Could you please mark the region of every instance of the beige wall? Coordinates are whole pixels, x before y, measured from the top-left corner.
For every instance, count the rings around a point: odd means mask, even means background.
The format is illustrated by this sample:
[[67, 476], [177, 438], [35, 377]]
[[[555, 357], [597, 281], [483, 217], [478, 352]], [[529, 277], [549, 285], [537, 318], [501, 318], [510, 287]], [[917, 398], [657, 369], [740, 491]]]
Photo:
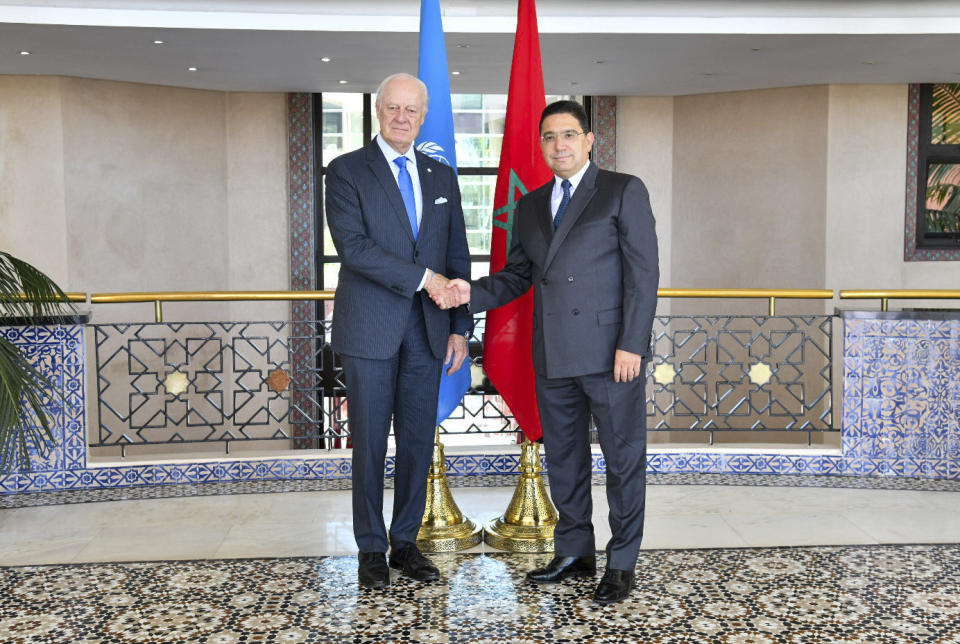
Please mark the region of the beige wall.
[[[0, 77], [0, 246], [33, 261], [71, 290], [98, 292], [169, 290], [288, 289], [285, 96], [281, 94], [241, 94], [69, 78]], [[288, 308], [284, 303], [244, 304], [225, 305], [167, 304], [165, 319], [285, 319]], [[153, 313], [150, 305], [112, 306], [96, 309], [96, 321], [148, 319]]]
[[[670, 97], [619, 97], [617, 107], [617, 168], [634, 174], [643, 180], [649, 192], [652, 209], [655, 217], [659, 248], [661, 287], [671, 286], [674, 282], [671, 270], [672, 244], [673, 178], [674, 140], [674, 99]], [[663, 315], [669, 314], [671, 301], [664, 299], [658, 302], [658, 313]]]
[[[677, 97], [675, 101], [675, 139], [672, 277], [675, 286], [695, 288], [744, 287], [757, 288], [817, 288], [824, 284], [825, 257], [826, 125], [828, 89], [822, 86]], [[766, 311], [762, 302], [746, 306], [740, 302], [719, 301], [709, 304], [712, 312]], [[694, 301], [675, 302], [675, 311], [705, 312], [704, 304]], [[790, 302], [779, 308], [784, 314], [799, 308]]]
[[[618, 104], [617, 169], [643, 177], [650, 189], [661, 245], [661, 287], [764, 287], [852, 289], [859, 288], [955, 288], [960, 279], [960, 262], [905, 262], [903, 258], [907, 117], [907, 87], [903, 85], [832, 85], [662, 98], [620, 97]], [[673, 301], [673, 311], [766, 311], [765, 303], [682, 301]], [[835, 308], [877, 308], [877, 302], [779, 302], [778, 313], [831, 311]]]
[[28, 77], [0, 76], [0, 248], [32, 263], [63, 285], [68, 286], [69, 265], [65, 213], [63, 148], [63, 135], [61, 115], [60, 79], [48, 77]]
[[[830, 87], [828, 207], [828, 230], [827, 277], [840, 288], [887, 289], [910, 288], [956, 288], [960, 280], [960, 262], [905, 262], [903, 257], [906, 161], [907, 114], [907, 87], [902, 85], [853, 85]], [[892, 302], [891, 309], [905, 305], [958, 307], [956, 302], [928, 302]], [[843, 308], [876, 307], [876, 301], [859, 304], [844, 301]]]

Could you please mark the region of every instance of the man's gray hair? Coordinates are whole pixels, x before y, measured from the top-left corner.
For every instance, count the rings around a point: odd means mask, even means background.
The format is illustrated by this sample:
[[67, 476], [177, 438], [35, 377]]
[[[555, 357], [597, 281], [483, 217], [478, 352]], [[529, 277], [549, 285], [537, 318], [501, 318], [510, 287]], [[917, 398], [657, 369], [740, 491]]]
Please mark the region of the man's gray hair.
[[427, 86], [417, 77], [407, 73], [402, 72], [393, 74], [385, 78], [377, 88], [375, 100], [375, 105], [380, 105], [381, 101], [381, 96], [385, 88], [392, 81], [401, 78], [409, 79], [415, 82], [422, 94], [424, 107], [427, 107], [428, 101], [428, 93]]

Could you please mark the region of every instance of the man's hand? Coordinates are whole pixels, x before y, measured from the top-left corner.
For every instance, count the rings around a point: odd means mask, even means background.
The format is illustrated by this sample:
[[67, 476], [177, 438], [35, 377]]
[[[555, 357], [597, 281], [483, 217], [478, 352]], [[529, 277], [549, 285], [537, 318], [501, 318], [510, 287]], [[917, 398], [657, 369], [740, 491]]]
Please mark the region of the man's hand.
[[640, 371], [642, 367], [642, 355], [618, 349], [615, 351], [614, 378], [615, 382], [630, 382], [641, 375]]
[[457, 371], [461, 366], [468, 353], [468, 347], [466, 338], [458, 334], [451, 334], [448, 339], [447, 350], [444, 365], [449, 364], [452, 358], [453, 363], [447, 371], [447, 375], [451, 375]]
[[471, 291], [470, 283], [462, 279], [458, 279], [450, 280], [448, 284], [448, 289], [456, 292], [458, 305], [470, 303]]
[[424, 286], [424, 288], [437, 306], [442, 309], [448, 309], [459, 305], [457, 291], [453, 289], [447, 288], [450, 282], [446, 277], [435, 272], [431, 271], [431, 275]]

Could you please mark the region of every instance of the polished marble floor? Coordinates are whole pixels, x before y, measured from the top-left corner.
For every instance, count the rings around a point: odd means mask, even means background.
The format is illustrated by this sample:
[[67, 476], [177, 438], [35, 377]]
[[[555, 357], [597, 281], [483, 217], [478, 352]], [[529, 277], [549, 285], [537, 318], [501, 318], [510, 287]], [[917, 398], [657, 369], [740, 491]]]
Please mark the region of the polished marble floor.
[[828, 642], [887, 644], [914, 642], [960, 643], [960, 545], [854, 546], [643, 551], [638, 566], [639, 586], [624, 603], [600, 608], [590, 598], [594, 580], [578, 579], [551, 586], [534, 586], [523, 581], [524, 570], [547, 559], [547, 555], [453, 554], [435, 556], [442, 580], [418, 584], [398, 575], [386, 591], [362, 590], [354, 581], [356, 557], [311, 557], [0, 568], [0, 639], [5, 642], [200, 642], [224, 644], [246, 642], [461, 643], [599, 642], [805, 644]]
[[[273, 492], [127, 500], [0, 509], [0, 565], [255, 557], [347, 555], [356, 553], [351, 524], [349, 489], [305, 492]], [[710, 485], [649, 485], [644, 545], [645, 549], [897, 543], [960, 543], [960, 491]], [[453, 494], [463, 513], [484, 522], [505, 511], [514, 488], [456, 487]], [[601, 550], [609, 536], [604, 487], [594, 485], [596, 541]], [[385, 507], [390, 508], [392, 491], [386, 490]], [[473, 552], [486, 551], [481, 544]]]
[[[445, 574], [441, 583], [420, 585], [398, 577], [389, 592], [377, 594], [357, 588], [348, 490], [279, 491], [271, 486], [243, 493], [101, 501], [89, 494], [77, 503], [0, 508], [0, 642], [528, 642], [960, 642], [960, 545], [960, 511], [960, 489], [907, 489], [815, 487], [808, 480], [793, 487], [772, 487], [751, 478], [721, 480], [649, 485], [645, 547], [638, 568], [639, 588], [625, 605], [601, 609], [589, 600], [593, 582], [575, 581], [540, 589], [525, 585], [522, 574], [544, 556], [508, 555], [480, 546], [462, 554], [435, 556]], [[454, 496], [464, 513], [485, 521], [506, 509], [513, 487], [454, 487]], [[598, 548], [607, 539], [605, 489], [597, 484], [594, 493]]]

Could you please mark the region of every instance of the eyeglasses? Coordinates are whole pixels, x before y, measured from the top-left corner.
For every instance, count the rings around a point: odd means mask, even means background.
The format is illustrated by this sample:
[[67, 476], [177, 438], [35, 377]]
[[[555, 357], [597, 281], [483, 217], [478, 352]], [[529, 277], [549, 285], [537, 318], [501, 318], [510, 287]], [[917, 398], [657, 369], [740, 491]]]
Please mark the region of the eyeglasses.
[[585, 133], [581, 131], [568, 130], [561, 132], [549, 132], [543, 133], [540, 137], [541, 142], [547, 144], [553, 143], [559, 140], [562, 140], [566, 142], [571, 142], [579, 136], [585, 134]]

